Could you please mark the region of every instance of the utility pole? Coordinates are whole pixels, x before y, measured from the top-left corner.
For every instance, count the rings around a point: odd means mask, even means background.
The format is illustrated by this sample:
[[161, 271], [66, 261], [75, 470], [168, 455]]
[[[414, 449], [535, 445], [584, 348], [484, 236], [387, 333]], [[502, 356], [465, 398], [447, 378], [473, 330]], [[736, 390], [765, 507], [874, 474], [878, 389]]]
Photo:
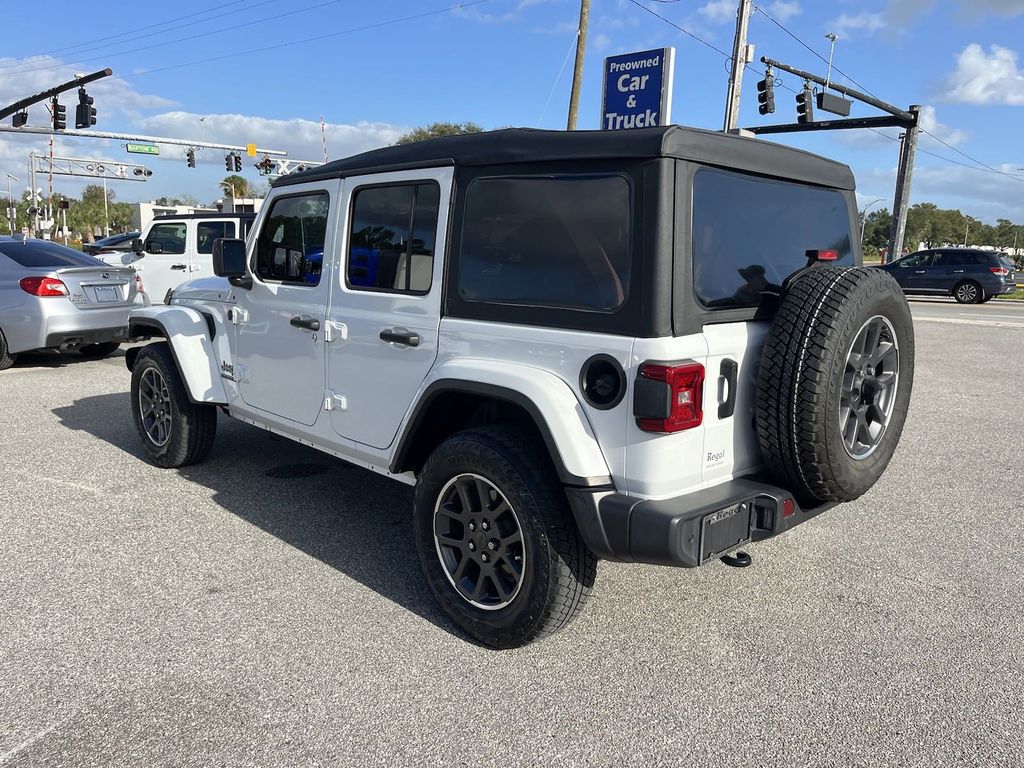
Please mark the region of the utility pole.
[[567, 130], [571, 131], [576, 129], [578, 110], [587, 34], [589, 23], [590, 0], [581, 0], [579, 23], [576, 49], [574, 70], [569, 107], [567, 125]]
[[740, 0], [737, 12], [736, 27], [732, 56], [732, 65], [730, 73], [723, 132], [733, 132], [738, 128], [742, 79], [744, 70], [748, 61], [747, 33], [752, 0]]
[[911, 105], [908, 110], [913, 117], [913, 123], [906, 128], [902, 139], [893, 208], [893, 217], [890, 238], [888, 259], [882, 262], [898, 258], [902, 252], [906, 230], [906, 222], [919, 130], [918, 126], [920, 109], [920, 105]]

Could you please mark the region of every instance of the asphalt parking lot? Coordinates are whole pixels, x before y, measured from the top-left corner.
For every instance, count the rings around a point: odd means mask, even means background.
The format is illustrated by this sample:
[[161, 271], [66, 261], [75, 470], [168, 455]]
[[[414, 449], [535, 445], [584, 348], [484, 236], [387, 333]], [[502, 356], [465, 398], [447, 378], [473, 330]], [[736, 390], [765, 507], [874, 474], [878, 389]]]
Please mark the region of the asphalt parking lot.
[[91, 363], [73, 355], [28, 356], [0, 377], [0, 766], [153, 765], [473, 765], [1020, 766], [1024, 749], [1024, 620], [1024, 506], [1018, 484], [1024, 473], [1024, 305], [996, 302], [976, 307], [914, 301], [918, 346], [916, 387], [902, 444], [883, 481], [863, 498], [809, 522], [790, 535], [750, 547], [755, 565], [739, 571], [718, 563], [694, 571], [602, 563], [594, 596], [580, 620], [553, 639], [516, 651], [494, 652], [469, 644], [446, 621], [421, 579], [408, 525], [411, 490], [224, 417], [209, 461], [181, 471], [158, 470], [143, 461], [128, 409], [128, 375], [121, 356]]

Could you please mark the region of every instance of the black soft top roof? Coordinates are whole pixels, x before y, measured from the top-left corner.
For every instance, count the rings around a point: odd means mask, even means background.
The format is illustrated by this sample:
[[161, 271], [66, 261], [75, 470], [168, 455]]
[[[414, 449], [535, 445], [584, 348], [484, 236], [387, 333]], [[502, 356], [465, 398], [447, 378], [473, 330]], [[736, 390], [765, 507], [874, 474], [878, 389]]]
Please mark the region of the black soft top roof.
[[517, 128], [438, 138], [374, 150], [280, 177], [272, 185], [283, 186], [318, 180], [394, 170], [445, 165], [470, 166], [573, 160], [637, 159], [667, 157], [687, 160], [786, 179], [851, 190], [856, 186], [849, 166], [803, 151], [757, 139], [680, 126], [667, 126], [621, 131], [556, 131]]

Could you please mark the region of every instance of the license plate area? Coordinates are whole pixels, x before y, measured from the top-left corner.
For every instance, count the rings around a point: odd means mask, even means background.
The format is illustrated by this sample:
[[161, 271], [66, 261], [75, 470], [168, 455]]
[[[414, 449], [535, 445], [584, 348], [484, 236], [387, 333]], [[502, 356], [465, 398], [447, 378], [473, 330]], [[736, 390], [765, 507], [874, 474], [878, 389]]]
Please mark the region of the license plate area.
[[704, 515], [701, 522], [701, 537], [700, 562], [703, 563], [751, 540], [751, 522], [753, 507], [753, 500], [747, 500]]
[[120, 292], [118, 286], [95, 286], [93, 289], [96, 301], [99, 303], [106, 303], [117, 302], [121, 300]]

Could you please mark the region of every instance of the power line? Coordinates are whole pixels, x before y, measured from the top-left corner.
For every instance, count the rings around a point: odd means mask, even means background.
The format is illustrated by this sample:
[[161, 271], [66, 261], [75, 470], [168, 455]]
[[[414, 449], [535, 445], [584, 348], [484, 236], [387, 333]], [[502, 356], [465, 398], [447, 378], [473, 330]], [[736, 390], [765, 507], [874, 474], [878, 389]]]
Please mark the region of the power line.
[[95, 43], [135, 34], [139, 32], [208, 13], [217, 10], [246, 2], [246, 0], [234, 0], [221, 5], [188, 14], [152, 24], [99, 38], [93, 38], [86, 42], [66, 46], [41, 53], [35, 56], [49, 56], [76, 48], [91, 46]]
[[346, 34], [371, 30], [391, 25], [444, 14], [486, 3], [493, 0], [470, 0], [466, 2], [458, 3], [441, 8], [375, 23], [350, 28], [301, 39], [226, 54], [218, 56], [150, 69], [123, 77], [128, 80], [147, 75], [196, 65], [209, 63], [251, 54], [264, 52], [317, 41]]
[[989, 165], [975, 158], [961, 150], [927, 130], [922, 128], [921, 131], [950, 149], [987, 170], [1020, 181], [1024, 181], [1024, 177], [1006, 172]]
[[[101, 59], [105, 60], [178, 43], [189, 42], [210, 36], [223, 34], [223, 30], [217, 29], [208, 31], [125, 50], [77, 60], [77, 64]], [[347, 0], [328, 0], [315, 5], [301, 8], [246, 22], [239, 23], [232, 26], [232, 31], [259, 24], [337, 4]], [[4, 73], [11, 75], [52, 69], [52, 65], [12, 71]], [[264, 0], [250, 7], [264, 5], [277, 0]], [[219, 17], [215, 16], [195, 23], [201, 23]]]
[[553, 83], [543, 109], [540, 117], [537, 122], [537, 126], [540, 127], [555, 91], [556, 88], [561, 79], [568, 61], [572, 54], [579, 34], [577, 30], [577, 34], [573, 36], [568, 50], [558, 74]]

